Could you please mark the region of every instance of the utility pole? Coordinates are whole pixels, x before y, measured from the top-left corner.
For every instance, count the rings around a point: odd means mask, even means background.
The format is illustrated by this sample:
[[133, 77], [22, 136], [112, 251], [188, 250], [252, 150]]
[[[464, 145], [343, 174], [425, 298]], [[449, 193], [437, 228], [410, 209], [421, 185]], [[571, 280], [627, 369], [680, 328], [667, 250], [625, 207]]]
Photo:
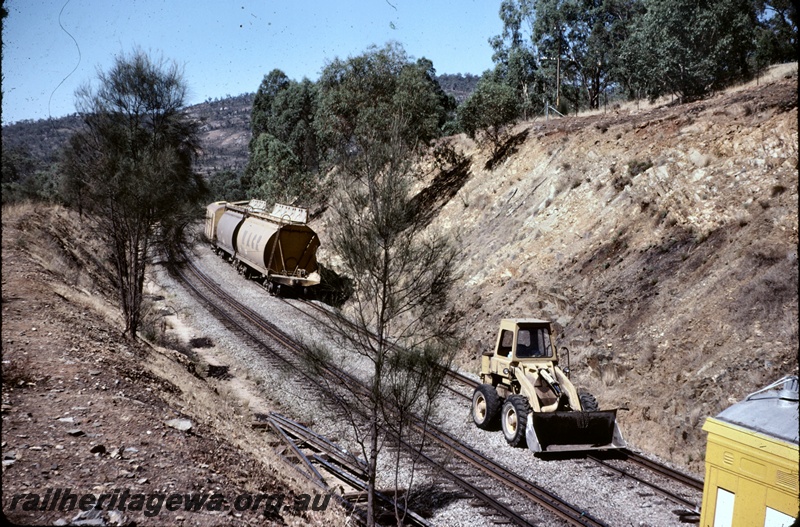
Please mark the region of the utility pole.
[[560, 47], [560, 42], [559, 45], [559, 52], [557, 58], [557, 71], [556, 86], [557, 90], [556, 99], [556, 108], [560, 108], [560, 56], [561, 52]]

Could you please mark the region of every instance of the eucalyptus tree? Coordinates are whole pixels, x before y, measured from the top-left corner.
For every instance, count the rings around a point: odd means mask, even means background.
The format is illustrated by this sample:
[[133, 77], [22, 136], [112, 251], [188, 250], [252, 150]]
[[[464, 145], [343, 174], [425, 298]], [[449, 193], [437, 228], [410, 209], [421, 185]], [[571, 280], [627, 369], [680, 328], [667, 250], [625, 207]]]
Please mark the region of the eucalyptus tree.
[[490, 38], [489, 42], [494, 51], [492, 59], [496, 68], [490, 73], [495, 82], [507, 84], [514, 90], [518, 99], [518, 107], [523, 118], [529, 118], [543, 108], [541, 79], [538, 74], [540, 65], [532, 39], [533, 24], [535, 20], [533, 0], [505, 0], [500, 4], [499, 15], [504, 27], [502, 33]]
[[193, 163], [199, 148], [197, 124], [183, 110], [187, 87], [178, 64], [161, 59], [154, 60], [140, 49], [128, 55], [119, 55], [108, 72], [99, 72], [97, 85], [85, 84], [76, 93], [76, 107], [84, 126], [73, 135], [64, 153], [63, 164], [67, 203], [83, 208], [108, 250], [113, 269], [113, 280], [124, 316], [126, 335], [134, 337], [140, 324], [145, 268], [156, 255], [175, 254], [187, 239], [187, 225], [196, 218], [207, 191], [203, 178], [193, 171]]
[[460, 124], [462, 128], [469, 137], [474, 138], [482, 131], [492, 144], [495, 154], [503, 144], [509, 126], [515, 122], [519, 115], [519, 101], [513, 89], [505, 83], [494, 80], [491, 75], [485, 75], [479, 82], [475, 90], [465, 102], [460, 106], [458, 111]]
[[755, 0], [755, 6], [757, 19], [756, 38], [756, 51], [753, 57], [753, 64], [756, 69], [761, 69], [769, 65], [776, 63], [796, 61], [799, 55], [798, 40], [798, 22], [797, 3], [791, 0]]
[[623, 66], [634, 86], [638, 86], [652, 99], [665, 95], [676, 95], [682, 102], [702, 97], [735, 81], [749, 78], [752, 74], [748, 61], [755, 48], [756, 13], [750, 0], [711, 0], [704, 2], [689, 0], [649, 0], [646, 4], [646, 12], [637, 18], [631, 35], [623, 49]]
[[613, 44], [621, 33], [621, 14], [638, 2], [621, 0], [503, 0], [500, 10], [500, 17], [503, 23], [503, 33], [489, 40], [494, 50], [493, 59], [496, 65], [496, 75], [516, 90], [523, 111], [542, 110], [545, 103], [560, 107], [565, 93], [569, 95], [576, 109], [582, 106], [598, 108], [601, 94], [610, 86], [614, 63]]
[[351, 155], [352, 139], [369, 135], [388, 142], [393, 129], [411, 150], [424, 146], [439, 136], [450, 112], [455, 108], [454, 100], [446, 95], [435, 79], [435, 71], [431, 62], [423, 58], [413, 62], [399, 43], [390, 43], [381, 48], [372, 46], [363, 54], [346, 59], [334, 59], [324, 69], [318, 82], [320, 95], [316, 124], [321, 143], [326, 148], [332, 162], [336, 163]]
[[281, 71], [276, 69], [265, 76], [256, 94], [251, 115], [251, 127], [250, 156], [243, 180], [243, 184], [249, 195], [271, 201], [280, 201], [291, 204], [300, 203], [308, 205], [315, 201], [316, 189], [320, 179], [320, 154], [314, 121], [317, 109], [317, 86], [306, 78], [300, 82], [292, 81]]

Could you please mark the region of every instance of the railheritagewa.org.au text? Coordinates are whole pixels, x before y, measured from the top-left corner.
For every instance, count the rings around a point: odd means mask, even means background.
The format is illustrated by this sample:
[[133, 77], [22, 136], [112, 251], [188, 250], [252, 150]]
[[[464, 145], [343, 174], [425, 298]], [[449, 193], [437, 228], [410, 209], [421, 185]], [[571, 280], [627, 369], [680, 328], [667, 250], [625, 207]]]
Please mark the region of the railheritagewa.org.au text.
[[143, 512], [145, 516], [151, 517], [156, 516], [165, 511], [201, 512], [206, 511], [230, 511], [259, 514], [271, 516], [287, 511], [297, 512], [326, 510], [331, 499], [331, 494], [306, 494], [294, 495], [289, 503], [284, 494], [244, 493], [229, 495], [220, 492], [210, 493], [152, 492], [148, 493], [134, 492], [127, 489], [115, 489], [110, 492], [100, 494], [80, 492], [70, 488], [49, 488], [39, 492], [31, 492], [6, 496], [4, 508], [5, 512], [16, 511], [24, 511], [37, 512], [50, 511], [68, 512], [76, 510], [87, 511], [93, 509]]

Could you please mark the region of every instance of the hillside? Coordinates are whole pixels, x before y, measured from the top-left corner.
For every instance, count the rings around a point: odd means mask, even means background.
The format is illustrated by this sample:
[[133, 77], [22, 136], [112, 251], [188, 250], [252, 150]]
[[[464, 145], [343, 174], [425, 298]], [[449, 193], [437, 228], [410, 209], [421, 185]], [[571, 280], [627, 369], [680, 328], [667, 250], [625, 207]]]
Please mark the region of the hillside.
[[626, 437], [637, 446], [699, 471], [704, 447], [703, 419], [786, 374], [798, 374], [798, 161], [797, 64], [777, 68], [769, 78], [690, 105], [645, 105], [545, 122], [541, 119], [516, 126], [506, 156], [492, 160], [489, 149], [462, 136], [448, 139], [471, 160], [466, 173], [440, 177], [441, 190], [453, 198], [435, 203], [433, 225], [463, 242], [464, 258], [459, 270], [465, 278], [454, 294], [465, 317], [467, 346], [459, 359], [464, 368], [477, 373], [480, 353], [493, 345], [500, 317], [538, 317], [558, 321], [561, 345], [570, 347], [573, 382], [594, 392], [603, 406], [629, 408], [620, 415]]
[[[188, 107], [187, 113], [198, 122], [201, 147], [195, 168], [201, 173], [207, 175], [215, 171], [226, 170], [241, 171], [246, 166], [248, 158], [248, 145], [250, 138], [250, 116], [254, 94], [243, 94], [238, 96], [208, 101]], [[83, 125], [76, 113], [65, 117], [33, 121], [23, 121], [3, 126], [2, 130], [3, 150], [22, 152], [24, 156], [33, 160], [36, 169], [42, 169], [46, 166], [59, 160], [60, 153], [70, 136]]]
[[250, 115], [255, 94], [244, 94], [239, 96], [216, 101], [208, 101], [188, 108], [189, 115], [200, 122], [200, 133], [201, 151], [198, 160], [198, 170], [205, 175], [224, 170], [239, 172], [243, 171], [247, 164], [249, 154], [248, 147], [251, 135], [250, 128]]

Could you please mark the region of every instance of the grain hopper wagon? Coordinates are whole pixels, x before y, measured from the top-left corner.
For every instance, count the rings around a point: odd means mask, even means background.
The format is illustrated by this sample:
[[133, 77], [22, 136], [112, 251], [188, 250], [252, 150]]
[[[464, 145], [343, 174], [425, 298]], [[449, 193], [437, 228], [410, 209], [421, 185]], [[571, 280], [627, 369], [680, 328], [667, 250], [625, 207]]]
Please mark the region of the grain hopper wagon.
[[215, 202], [207, 206], [205, 234], [217, 253], [232, 262], [240, 273], [263, 284], [271, 293], [280, 295], [291, 289], [307, 295], [310, 288], [320, 283], [320, 277], [316, 257], [316, 251], [320, 244], [318, 236], [307, 224], [307, 209], [276, 204], [270, 213], [266, 213], [266, 203], [259, 200], [238, 202]]

